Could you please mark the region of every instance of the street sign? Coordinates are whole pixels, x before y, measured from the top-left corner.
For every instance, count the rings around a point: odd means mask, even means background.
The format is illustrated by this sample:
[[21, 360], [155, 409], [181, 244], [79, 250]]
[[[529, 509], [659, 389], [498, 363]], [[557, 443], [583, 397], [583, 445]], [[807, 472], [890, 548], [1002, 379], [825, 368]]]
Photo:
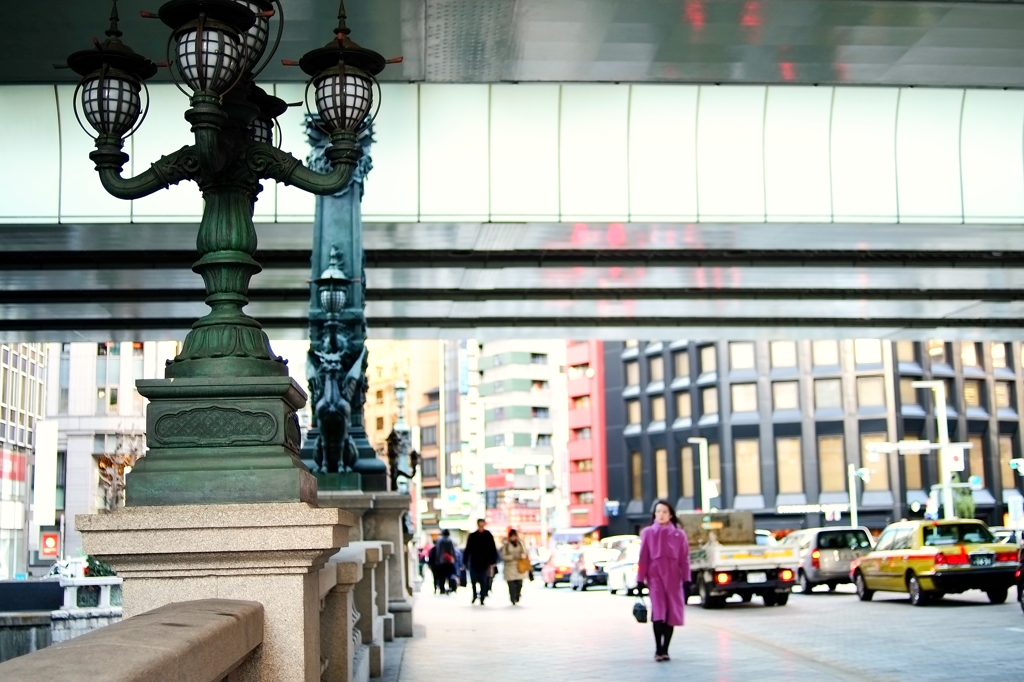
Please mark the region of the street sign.
[[51, 532], [42, 532], [40, 538], [40, 548], [39, 555], [43, 558], [57, 558], [59, 554], [59, 550], [60, 536], [59, 532]]
[[954, 446], [947, 446], [943, 448], [943, 453], [947, 458], [949, 469], [951, 471], [965, 471], [965, 462], [964, 451], [962, 447]]

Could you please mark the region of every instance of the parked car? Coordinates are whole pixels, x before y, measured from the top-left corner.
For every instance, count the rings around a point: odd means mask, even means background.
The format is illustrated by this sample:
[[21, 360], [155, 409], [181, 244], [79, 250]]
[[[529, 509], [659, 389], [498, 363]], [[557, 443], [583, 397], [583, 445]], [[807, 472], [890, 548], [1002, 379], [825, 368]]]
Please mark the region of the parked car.
[[570, 587], [574, 590], [584, 591], [589, 587], [599, 585], [607, 585], [607, 574], [604, 569], [606, 564], [616, 559], [621, 554], [620, 550], [608, 549], [598, 546], [592, 546], [584, 549], [577, 558], [570, 576]]
[[553, 552], [541, 570], [541, 574], [544, 586], [554, 588], [560, 583], [568, 583], [575, 563], [579, 554], [579, 550], [571, 550], [559, 549]]
[[1024, 531], [1017, 529], [1005, 527], [990, 527], [989, 529], [996, 538], [999, 543], [1019, 546], [1024, 546]]
[[631, 597], [637, 589], [637, 581], [638, 563], [640, 552], [640, 544], [637, 542], [624, 547], [616, 560], [605, 565], [608, 589], [611, 594], [616, 594], [620, 591]]
[[869, 531], [862, 527], [824, 527], [800, 530], [790, 534], [783, 540], [783, 544], [795, 544], [799, 549], [800, 563], [797, 573], [797, 580], [804, 594], [810, 594], [817, 585], [827, 585], [830, 591], [834, 591], [838, 585], [851, 582], [850, 565], [853, 560], [870, 552], [872, 548], [872, 541]]
[[616, 535], [601, 539], [598, 544], [603, 548], [621, 550], [631, 545], [640, 541], [639, 535]]
[[1004, 603], [1019, 567], [1019, 549], [999, 544], [986, 525], [980, 521], [964, 519], [947, 520], [918, 520], [895, 523], [885, 529], [871, 552], [851, 562], [851, 576], [861, 601], [870, 601], [875, 591], [907, 592], [911, 604], [921, 606], [948, 593], [960, 593], [972, 589], [983, 590], [994, 605]]

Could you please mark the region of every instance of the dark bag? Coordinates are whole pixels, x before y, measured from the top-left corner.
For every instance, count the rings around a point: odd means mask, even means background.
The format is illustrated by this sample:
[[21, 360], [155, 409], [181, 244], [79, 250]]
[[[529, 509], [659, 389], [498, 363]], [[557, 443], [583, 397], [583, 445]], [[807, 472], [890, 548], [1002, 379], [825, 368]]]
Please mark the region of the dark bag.
[[648, 623], [648, 610], [645, 603], [642, 598], [638, 595], [633, 607], [633, 615], [638, 623]]

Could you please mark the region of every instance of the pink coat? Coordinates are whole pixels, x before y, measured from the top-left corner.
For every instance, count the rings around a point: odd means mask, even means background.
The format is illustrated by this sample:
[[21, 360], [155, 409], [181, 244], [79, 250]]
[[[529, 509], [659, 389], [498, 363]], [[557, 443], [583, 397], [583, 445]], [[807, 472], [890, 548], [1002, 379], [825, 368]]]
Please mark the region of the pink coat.
[[670, 524], [663, 526], [656, 523], [642, 531], [641, 546], [637, 579], [647, 585], [651, 604], [651, 621], [664, 621], [671, 626], [680, 626], [684, 624], [684, 600], [683, 583], [691, 580], [688, 539], [684, 531]]

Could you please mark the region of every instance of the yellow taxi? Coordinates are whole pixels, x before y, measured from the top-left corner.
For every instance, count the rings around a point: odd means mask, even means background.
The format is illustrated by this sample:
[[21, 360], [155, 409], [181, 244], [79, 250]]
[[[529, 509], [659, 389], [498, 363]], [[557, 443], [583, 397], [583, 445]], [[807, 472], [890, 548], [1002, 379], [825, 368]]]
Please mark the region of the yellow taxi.
[[870, 601], [875, 591], [907, 592], [911, 604], [921, 606], [948, 593], [960, 593], [972, 589], [983, 590], [994, 605], [1004, 603], [1019, 566], [1016, 549], [999, 543], [983, 522], [965, 519], [904, 521], [890, 525], [883, 531], [874, 549], [851, 563], [851, 577], [861, 601]]

